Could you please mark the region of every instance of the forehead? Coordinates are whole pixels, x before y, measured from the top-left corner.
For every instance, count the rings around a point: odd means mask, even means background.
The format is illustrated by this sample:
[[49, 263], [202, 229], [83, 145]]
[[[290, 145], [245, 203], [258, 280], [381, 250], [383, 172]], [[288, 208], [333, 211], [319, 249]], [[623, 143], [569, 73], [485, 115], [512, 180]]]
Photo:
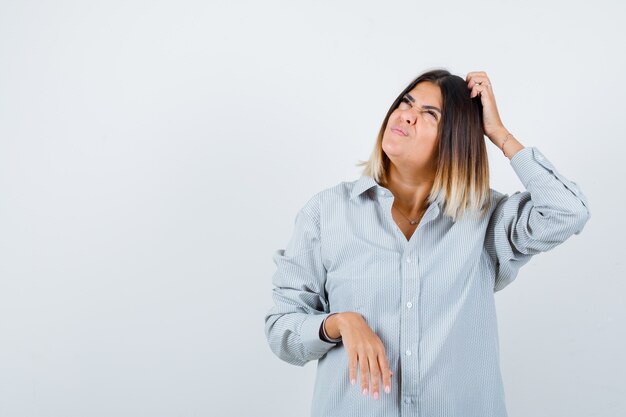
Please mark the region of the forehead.
[[416, 102], [421, 105], [432, 105], [441, 108], [442, 100], [441, 90], [439, 86], [430, 82], [420, 82], [409, 92], [413, 98], [415, 98]]

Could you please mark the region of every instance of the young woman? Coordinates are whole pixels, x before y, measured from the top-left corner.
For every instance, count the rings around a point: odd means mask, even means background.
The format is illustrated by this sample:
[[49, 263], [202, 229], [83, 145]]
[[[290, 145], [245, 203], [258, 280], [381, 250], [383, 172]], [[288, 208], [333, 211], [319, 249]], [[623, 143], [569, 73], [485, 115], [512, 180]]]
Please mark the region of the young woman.
[[[275, 306], [265, 315], [265, 332], [271, 349], [281, 360], [300, 366], [319, 359], [311, 412], [313, 417], [386, 416], [412, 415], [430, 417], [507, 417], [500, 365], [494, 293], [508, 285], [533, 255], [550, 250], [574, 234], [579, 234], [590, 217], [587, 199], [577, 185], [560, 174], [537, 147], [524, 147], [504, 126], [498, 113], [491, 83], [485, 72], [470, 72], [465, 80], [441, 68], [421, 74], [399, 94], [385, 117], [372, 154], [359, 180], [343, 182], [315, 194], [297, 214], [294, 233], [286, 248], [277, 250], [272, 257], [278, 268], [273, 277]], [[527, 191], [507, 195], [489, 188], [489, 168], [484, 135], [503, 152]]]

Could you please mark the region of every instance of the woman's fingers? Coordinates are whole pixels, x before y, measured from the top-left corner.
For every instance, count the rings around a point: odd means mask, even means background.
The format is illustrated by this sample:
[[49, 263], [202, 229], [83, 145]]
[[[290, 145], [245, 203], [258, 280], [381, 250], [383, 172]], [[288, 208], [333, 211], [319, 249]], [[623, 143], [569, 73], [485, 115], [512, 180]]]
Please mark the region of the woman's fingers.
[[487, 76], [486, 72], [482, 71], [475, 71], [467, 73], [466, 77], [466, 81], [468, 84], [468, 88], [472, 88], [473, 87], [475, 83], [487, 80]]
[[391, 379], [392, 373], [389, 367], [388, 362], [385, 354], [378, 356], [379, 365], [381, 370], [383, 381], [383, 388], [386, 393], [391, 393]]
[[369, 380], [368, 382], [369, 371], [368, 366], [369, 368], [368, 362], [367, 355], [363, 354], [360, 354], [358, 359], [359, 363], [360, 372], [361, 380], [361, 387], [363, 395], [368, 395]]
[[348, 356], [348, 360], [349, 376], [351, 384], [354, 385], [356, 384], [357, 368], [357, 356], [356, 352], [351, 352]]
[[480, 84], [476, 83], [475, 82], [471, 88], [470, 95], [471, 99], [479, 94], [486, 93], [487, 95], [490, 91], [490, 83], [488, 79], [486, 79], [477, 82], [480, 82]]
[[392, 371], [390, 370], [383, 345], [380, 342], [377, 347], [370, 350], [367, 356], [369, 368], [370, 382], [370, 391], [376, 401], [380, 396], [381, 388], [380, 383], [382, 378], [383, 388], [386, 393], [391, 393], [391, 381]]
[[473, 89], [471, 90], [470, 97], [473, 98], [475, 97], [484, 91], [485, 89], [486, 88], [481, 85], [475, 85]]
[[378, 363], [378, 357], [377, 353], [372, 351], [368, 356], [369, 365], [371, 381], [371, 391], [374, 398], [376, 401], [379, 397], [380, 393], [380, 381], [381, 375]]
[[472, 98], [484, 92], [489, 92], [490, 84], [489, 79], [484, 71], [480, 71], [478, 72], [471, 72], [467, 74], [466, 80], [468, 89], [470, 89], [470, 97]]

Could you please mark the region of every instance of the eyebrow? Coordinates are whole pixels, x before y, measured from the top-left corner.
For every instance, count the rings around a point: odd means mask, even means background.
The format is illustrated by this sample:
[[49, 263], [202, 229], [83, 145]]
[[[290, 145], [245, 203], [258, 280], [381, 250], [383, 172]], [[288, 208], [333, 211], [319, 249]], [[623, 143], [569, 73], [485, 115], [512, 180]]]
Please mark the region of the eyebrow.
[[[441, 114], [442, 114], [441, 110], [437, 107], [430, 105], [423, 105], [422, 107], [426, 109], [432, 109], [437, 111]], [[405, 97], [413, 103], [415, 102], [415, 99], [408, 93], [406, 93], [404, 97]]]

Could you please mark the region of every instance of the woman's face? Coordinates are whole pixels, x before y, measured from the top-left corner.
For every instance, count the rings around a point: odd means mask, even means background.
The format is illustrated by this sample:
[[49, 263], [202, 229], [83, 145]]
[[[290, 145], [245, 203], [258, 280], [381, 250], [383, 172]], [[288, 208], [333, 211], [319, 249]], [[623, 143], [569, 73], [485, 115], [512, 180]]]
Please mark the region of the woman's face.
[[408, 93], [404, 97], [398, 108], [393, 111], [389, 118], [383, 135], [382, 144], [383, 150], [395, 165], [421, 169], [425, 168], [429, 169], [433, 167], [437, 151], [438, 139], [438, 127], [441, 122], [442, 95], [439, 86], [430, 82], [424, 81], [418, 84]]

